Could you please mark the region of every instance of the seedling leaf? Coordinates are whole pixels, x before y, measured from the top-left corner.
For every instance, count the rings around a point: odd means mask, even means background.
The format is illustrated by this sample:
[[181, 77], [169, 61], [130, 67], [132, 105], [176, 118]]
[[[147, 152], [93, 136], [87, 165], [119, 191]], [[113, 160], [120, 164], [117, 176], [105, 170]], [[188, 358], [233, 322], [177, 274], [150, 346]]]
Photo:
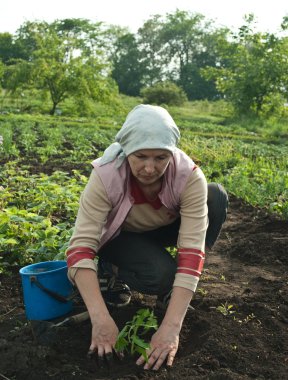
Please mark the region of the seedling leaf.
[[142, 336], [148, 332], [152, 329], [156, 330], [158, 327], [157, 320], [153, 312], [148, 309], [139, 309], [132, 319], [132, 320], [127, 322], [123, 329], [119, 333], [115, 347], [115, 350], [119, 352], [124, 351], [130, 352], [132, 356], [136, 352], [141, 354], [145, 358], [146, 362], [148, 361], [147, 350], [149, 349], [150, 345], [138, 336]]

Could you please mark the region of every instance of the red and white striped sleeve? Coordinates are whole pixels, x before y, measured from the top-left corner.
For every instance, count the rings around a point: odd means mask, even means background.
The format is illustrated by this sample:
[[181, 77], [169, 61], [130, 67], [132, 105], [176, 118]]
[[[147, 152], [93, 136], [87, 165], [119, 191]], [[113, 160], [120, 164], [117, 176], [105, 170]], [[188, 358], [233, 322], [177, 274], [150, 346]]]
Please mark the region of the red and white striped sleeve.
[[203, 269], [205, 258], [205, 252], [195, 249], [191, 249], [187, 248], [187, 249], [181, 248], [183, 249], [178, 249], [177, 273], [175, 281], [174, 286], [179, 286], [187, 288], [195, 292], [196, 288]]
[[91, 248], [87, 247], [76, 247], [66, 251], [68, 271], [68, 277], [70, 281], [74, 284], [75, 284], [75, 276], [77, 272], [77, 270], [81, 268], [85, 269], [89, 269], [94, 271], [97, 272], [97, 265], [95, 260], [94, 262], [94, 259], [96, 255], [95, 251]]
[[87, 247], [77, 247], [66, 251], [67, 260], [67, 264], [68, 268], [69, 268], [73, 266], [81, 260], [85, 259], [89, 259], [93, 260], [94, 259], [96, 255], [95, 251], [91, 248]]
[[178, 239], [177, 271], [175, 277], [174, 286], [184, 287], [195, 292], [203, 269], [205, 258], [205, 245], [206, 231], [208, 226], [207, 189], [207, 182], [203, 173], [200, 168], [196, 168], [192, 173], [181, 196], [181, 203], [180, 208], [181, 222]]

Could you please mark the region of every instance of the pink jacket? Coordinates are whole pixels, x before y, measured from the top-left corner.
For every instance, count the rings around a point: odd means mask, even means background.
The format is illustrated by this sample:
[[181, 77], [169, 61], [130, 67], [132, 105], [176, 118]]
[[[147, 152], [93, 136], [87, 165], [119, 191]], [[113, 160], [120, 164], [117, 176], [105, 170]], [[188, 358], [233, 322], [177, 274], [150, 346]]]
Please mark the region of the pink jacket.
[[[100, 177], [107, 193], [107, 195], [112, 205], [112, 210], [109, 215], [105, 227], [102, 232], [99, 248], [120, 232], [120, 228], [131, 208], [133, 204], [133, 199], [130, 194], [129, 185], [130, 171], [128, 162], [123, 163], [119, 169], [115, 167], [115, 160], [99, 167], [99, 159], [96, 159], [92, 164]], [[159, 194], [159, 198], [163, 205], [170, 210], [171, 213], [178, 214], [180, 209], [179, 205], [180, 201], [180, 196], [185, 187], [187, 180], [196, 166], [192, 159], [187, 156], [184, 152], [177, 148], [173, 155], [173, 159], [170, 163], [164, 175], [162, 189]]]

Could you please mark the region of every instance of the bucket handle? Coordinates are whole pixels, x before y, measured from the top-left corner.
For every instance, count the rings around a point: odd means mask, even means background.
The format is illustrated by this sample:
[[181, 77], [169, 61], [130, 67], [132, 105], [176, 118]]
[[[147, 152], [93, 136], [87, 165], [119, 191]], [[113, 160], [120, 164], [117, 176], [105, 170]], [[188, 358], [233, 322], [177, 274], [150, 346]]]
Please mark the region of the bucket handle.
[[39, 288], [46, 293], [60, 302], [65, 303], [66, 303], [72, 300], [78, 293], [77, 291], [72, 293], [70, 296], [66, 297], [63, 296], [47, 288], [42, 284], [38, 281], [36, 276], [30, 276], [30, 282], [33, 283]]

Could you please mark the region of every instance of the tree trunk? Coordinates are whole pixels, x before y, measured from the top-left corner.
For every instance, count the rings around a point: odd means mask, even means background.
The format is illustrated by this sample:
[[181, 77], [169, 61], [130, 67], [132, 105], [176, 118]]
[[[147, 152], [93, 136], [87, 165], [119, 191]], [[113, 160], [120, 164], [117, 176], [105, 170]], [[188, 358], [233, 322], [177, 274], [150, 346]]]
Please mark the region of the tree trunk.
[[52, 114], [52, 117], [55, 113], [57, 105], [57, 103], [53, 102], [53, 106], [50, 111], [51, 112], [49, 112], [51, 116]]

